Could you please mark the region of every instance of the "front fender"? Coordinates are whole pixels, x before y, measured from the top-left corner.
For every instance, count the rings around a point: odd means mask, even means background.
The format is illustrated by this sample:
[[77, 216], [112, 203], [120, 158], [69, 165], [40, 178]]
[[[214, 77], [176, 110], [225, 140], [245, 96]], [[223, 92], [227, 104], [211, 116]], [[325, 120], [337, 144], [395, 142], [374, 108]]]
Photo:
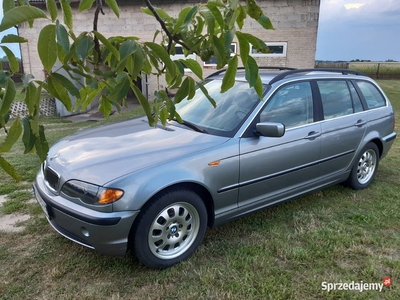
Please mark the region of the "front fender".
[[[239, 152], [237, 139], [226, 143], [222, 146], [202, 153], [198, 153], [189, 157], [185, 157], [137, 172], [128, 175], [124, 177], [108, 183], [107, 186], [124, 190], [125, 194], [122, 198], [113, 204], [113, 211], [134, 210], [140, 210], [142, 206], [159, 192], [173, 185], [185, 183], [190, 183], [199, 185], [208, 190], [214, 202], [214, 206], [216, 213], [221, 209], [225, 210], [237, 207], [237, 189], [231, 189], [227, 192], [217, 192], [228, 186], [237, 185], [239, 178]], [[212, 167], [209, 163], [219, 161], [220, 162]]]

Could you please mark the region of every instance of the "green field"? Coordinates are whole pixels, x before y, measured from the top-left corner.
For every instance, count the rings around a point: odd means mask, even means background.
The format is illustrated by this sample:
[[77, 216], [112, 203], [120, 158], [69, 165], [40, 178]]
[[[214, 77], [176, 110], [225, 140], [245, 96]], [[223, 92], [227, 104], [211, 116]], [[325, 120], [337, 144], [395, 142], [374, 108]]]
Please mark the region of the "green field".
[[[7, 200], [0, 209], [0, 217], [17, 213], [30, 214], [30, 219], [21, 223], [26, 228], [20, 233], [0, 232], [0, 299], [222, 299], [400, 299], [400, 186], [400, 142], [397, 138], [388, 157], [382, 160], [375, 182], [367, 190], [356, 191], [337, 185], [251, 215], [208, 231], [202, 244], [192, 258], [167, 270], [151, 270], [143, 266], [131, 255], [121, 258], [103, 256], [74, 243], [56, 233], [46, 221], [40, 207], [32, 199], [30, 187], [39, 166], [37, 157], [33, 154], [22, 155], [22, 144], [15, 145], [12, 152], [6, 156], [22, 175], [22, 182], [16, 183], [0, 170], [0, 195], [8, 195]], [[72, 123], [56, 118], [42, 120], [46, 125], [46, 134], [51, 144], [82, 127], [93, 126], [92, 123]], [[321, 290], [323, 283], [381, 283], [385, 276], [391, 277], [394, 284], [379, 291], [352, 291], [338, 290], [329, 292]], [[396, 132], [400, 129], [400, 81], [378, 81], [391, 100], [396, 110]]]

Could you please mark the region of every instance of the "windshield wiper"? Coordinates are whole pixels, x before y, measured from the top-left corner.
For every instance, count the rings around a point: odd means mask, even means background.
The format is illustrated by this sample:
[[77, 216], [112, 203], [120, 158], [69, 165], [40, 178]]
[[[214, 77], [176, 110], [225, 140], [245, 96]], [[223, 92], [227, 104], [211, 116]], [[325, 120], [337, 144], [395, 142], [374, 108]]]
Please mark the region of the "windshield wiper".
[[182, 122], [178, 122], [176, 118], [172, 119], [180, 124], [184, 125], [198, 132], [199, 132], [203, 133], [208, 134], [208, 133], [205, 129], [201, 128], [198, 126], [188, 121], [182, 119]]

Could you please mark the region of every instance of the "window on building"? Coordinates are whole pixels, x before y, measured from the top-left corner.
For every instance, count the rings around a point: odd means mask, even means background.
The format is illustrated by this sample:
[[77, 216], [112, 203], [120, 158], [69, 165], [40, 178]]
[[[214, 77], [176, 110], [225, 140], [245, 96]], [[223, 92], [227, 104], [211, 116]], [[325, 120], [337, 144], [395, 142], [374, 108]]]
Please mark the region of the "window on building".
[[251, 45], [250, 46], [250, 55], [254, 57], [286, 57], [287, 49], [287, 42], [265, 42], [269, 49], [269, 53], [264, 53], [260, 52]]

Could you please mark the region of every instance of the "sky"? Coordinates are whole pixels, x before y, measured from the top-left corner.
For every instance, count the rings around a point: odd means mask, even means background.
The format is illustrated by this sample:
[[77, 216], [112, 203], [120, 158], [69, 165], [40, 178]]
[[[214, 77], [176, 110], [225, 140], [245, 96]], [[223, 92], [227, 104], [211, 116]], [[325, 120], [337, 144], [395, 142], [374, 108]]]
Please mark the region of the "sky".
[[379, 61], [384, 61], [392, 59], [400, 62], [400, 0], [321, 0], [319, 26], [318, 30], [316, 60], [342, 60], [347, 61], [355, 59]]
[[[320, 15], [317, 42], [316, 60], [335, 60], [348, 61], [358, 59], [362, 60], [385, 61], [390, 59], [400, 61], [400, 0], [321, 0]], [[18, 57], [20, 57], [19, 46], [15, 45], [10, 47]], [[16, 34], [17, 30], [14, 28], [7, 31], [7, 34], [12, 33]], [[4, 57], [4, 52], [0, 49], [0, 57]], [[0, 9], [0, 20], [2, 17], [2, 9]], [[0, 33], [0, 40], [4, 34]]]

